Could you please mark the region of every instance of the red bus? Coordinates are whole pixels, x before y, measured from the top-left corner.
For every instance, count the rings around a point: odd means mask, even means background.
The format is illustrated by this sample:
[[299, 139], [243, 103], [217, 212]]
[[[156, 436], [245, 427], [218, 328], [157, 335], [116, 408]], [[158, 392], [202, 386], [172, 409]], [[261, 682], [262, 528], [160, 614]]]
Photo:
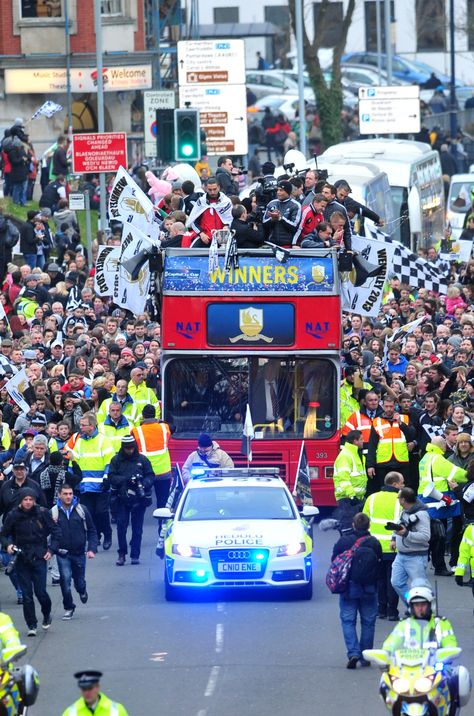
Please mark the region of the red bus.
[[246, 457], [241, 452], [243, 423], [248, 402], [256, 435], [252, 443], [253, 465], [279, 467], [281, 476], [293, 488], [303, 438], [309, 463], [314, 502], [319, 505], [334, 505], [332, 472], [339, 445], [339, 355], [341, 331], [340, 289], [335, 250], [293, 250], [285, 262], [278, 261], [270, 250], [239, 250], [239, 267], [225, 271], [219, 256], [220, 267], [209, 275], [208, 251], [203, 250], [167, 249], [161, 278], [163, 418], [175, 427], [170, 447], [173, 462], [181, 464], [195, 447], [200, 432], [208, 432], [232, 458], [237, 466], [246, 465]]

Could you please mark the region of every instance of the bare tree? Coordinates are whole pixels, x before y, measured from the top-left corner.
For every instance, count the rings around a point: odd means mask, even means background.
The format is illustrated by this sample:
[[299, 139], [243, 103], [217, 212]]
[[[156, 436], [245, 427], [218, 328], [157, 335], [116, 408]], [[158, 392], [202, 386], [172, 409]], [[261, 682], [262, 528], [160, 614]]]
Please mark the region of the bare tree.
[[[346, 12], [343, 18], [340, 35], [333, 49], [333, 58], [330, 85], [326, 83], [318, 55], [318, 50], [321, 46], [327, 21], [328, 9], [330, 0], [321, 0], [319, 7], [318, 21], [315, 30], [313, 41], [310, 41], [305, 27], [303, 27], [303, 50], [305, 64], [316, 98], [323, 144], [325, 148], [342, 140], [342, 127], [341, 114], [343, 103], [343, 93], [341, 83], [341, 58], [345, 48], [348, 31], [351, 23], [355, 7], [355, 0], [349, 0]], [[295, 0], [288, 0], [293, 31], [295, 31]], [[302, 71], [303, 67], [297, 70]]]

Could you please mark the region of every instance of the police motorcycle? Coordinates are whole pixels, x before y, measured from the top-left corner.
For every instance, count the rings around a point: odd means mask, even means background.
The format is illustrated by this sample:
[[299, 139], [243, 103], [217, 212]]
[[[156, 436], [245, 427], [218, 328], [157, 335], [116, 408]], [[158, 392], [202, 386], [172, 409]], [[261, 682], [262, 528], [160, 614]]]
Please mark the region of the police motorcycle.
[[39, 674], [31, 665], [27, 664], [21, 667], [15, 667], [11, 665], [26, 653], [28, 647], [21, 645], [14, 650], [9, 649], [2, 652], [0, 663], [0, 716], [27, 716], [30, 707], [36, 702], [39, 690]]
[[464, 666], [460, 666], [454, 671], [449, 662], [460, 655], [462, 649], [458, 647], [445, 647], [443, 648], [404, 648], [391, 653], [387, 651], [374, 649], [363, 651], [363, 658], [385, 670], [381, 678], [379, 690], [383, 702], [393, 716], [457, 716], [460, 712], [461, 707], [466, 705], [469, 700], [471, 687], [469, 672]]

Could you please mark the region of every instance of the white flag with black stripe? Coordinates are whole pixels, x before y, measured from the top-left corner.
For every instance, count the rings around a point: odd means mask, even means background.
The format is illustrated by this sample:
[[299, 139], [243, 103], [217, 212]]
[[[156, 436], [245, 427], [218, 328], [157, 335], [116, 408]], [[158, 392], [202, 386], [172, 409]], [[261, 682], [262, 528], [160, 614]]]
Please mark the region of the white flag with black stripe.
[[33, 120], [41, 116], [45, 116], [50, 118], [56, 113], [63, 109], [62, 105], [56, 103], [50, 100], [48, 100], [32, 115], [31, 120]]

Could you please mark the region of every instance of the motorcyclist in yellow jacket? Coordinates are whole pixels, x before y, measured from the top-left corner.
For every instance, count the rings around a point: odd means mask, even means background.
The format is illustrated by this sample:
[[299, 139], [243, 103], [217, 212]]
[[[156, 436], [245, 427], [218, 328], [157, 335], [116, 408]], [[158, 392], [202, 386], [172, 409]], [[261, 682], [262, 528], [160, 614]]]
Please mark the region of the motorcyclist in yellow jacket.
[[25, 649], [25, 646], [21, 643], [18, 632], [16, 629], [10, 616], [3, 612], [0, 612], [0, 627], [1, 657], [2, 661], [7, 662], [17, 653]]

